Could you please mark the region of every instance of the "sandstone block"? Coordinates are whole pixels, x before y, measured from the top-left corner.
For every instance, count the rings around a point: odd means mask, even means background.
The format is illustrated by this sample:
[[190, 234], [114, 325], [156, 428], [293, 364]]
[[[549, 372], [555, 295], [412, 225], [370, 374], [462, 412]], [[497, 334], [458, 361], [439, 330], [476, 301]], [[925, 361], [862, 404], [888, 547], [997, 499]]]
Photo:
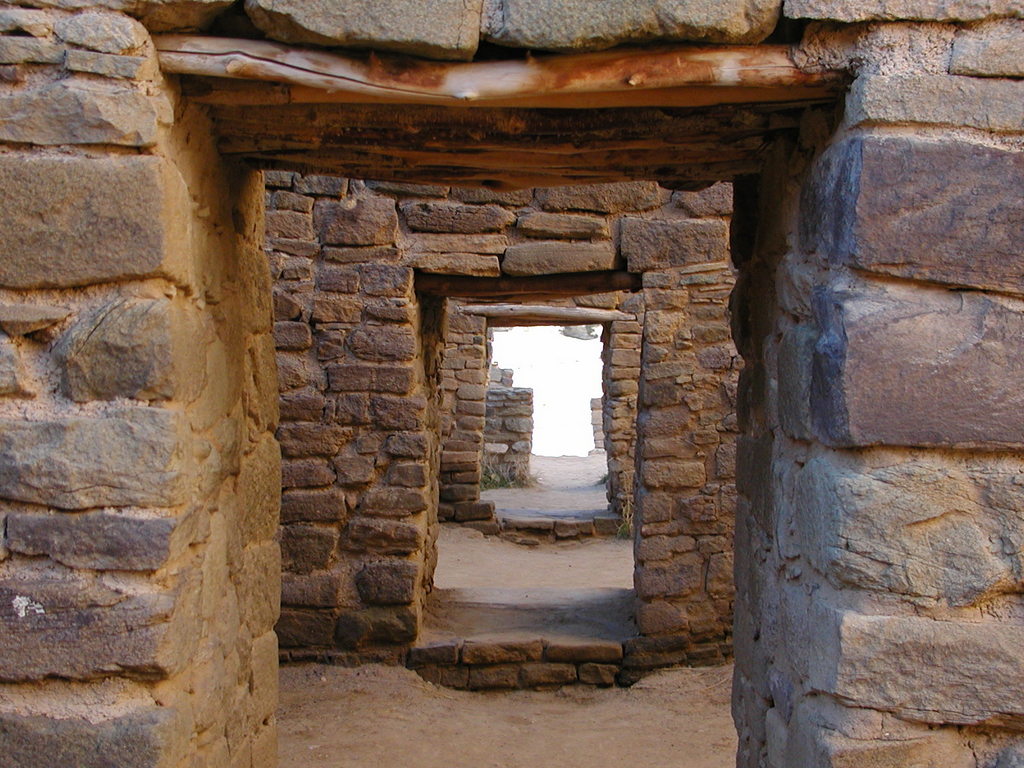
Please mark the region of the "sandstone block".
[[509, 192], [498, 191], [486, 188], [466, 187], [467, 188], [453, 187], [451, 191], [451, 197], [464, 202], [477, 204], [488, 203], [495, 203], [508, 207], [522, 207], [530, 204], [533, 199], [533, 189], [518, 190]]
[[281, 551], [283, 568], [291, 572], [303, 574], [325, 569], [330, 566], [339, 536], [337, 528], [302, 524], [292, 524], [281, 528]]
[[362, 290], [367, 296], [389, 297], [405, 299], [410, 298], [413, 288], [413, 270], [409, 267], [387, 264], [371, 263], [360, 266], [359, 271]]
[[1024, 46], [1024, 21], [1007, 21], [1003, 22], [987, 22], [971, 28], [959, 30], [955, 38], [950, 66], [950, 73], [961, 75], [1024, 78], [1024, 58], [1020, 55]]
[[20, 304], [12, 304], [0, 305], [0, 329], [10, 336], [26, 336], [40, 330], [44, 330], [60, 323], [70, 315], [70, 310], [59, 307], [35, 304]]
[[502, 255], [508, 247], [508, 238], [503, 234], [417, 234], [410, 237], [409, 246], [413, 252], [422, 253], [439, 253], [443, 254], [460, 253], [468, 253], [492, 255]]
[[340, 197], [346, 194], [349, 188], [348, 179], [334, 176], [316, 175], [296, 175], [294, 179], [294, 188], [297, 193], [329, 197]]
[[148, 147], [154, 145], [160, 119], [154, 101], [135, 88], [103, 83], [61, 81], [36, 88], [17, 91], [0, 97], [0, 141], [45, 145], [86, 144]]
[[335, 621], [332, 611], [323, 611], [292, 609], [283, 609], [280, 618], [275, 628], [281, 647], [285, 648], [294, 647], [305, 648], [332, 645]]
[[82, 768], [103, 768], [111, 765], [155, 768], [187, 759], [190, 736], [186, 722], [172, 708], [137, 705], [124, 714], [109, 718], [51, 717], [10, 712], [0, 713], [0, 742], [3, 746], [4, 760], [20, 768], [47, 768], [54, 765], [73, 765]]
[[152, 679], [167, 677], [187, 663], [197, 639], [195, 620], [197, 591], [186, 583], [171, 592], [113, 586], [66, 569], [20, 569], [18, 574], [0, 579], [0, 618], [6, 631], [0, 636], [0, 675], [7, 681], [37, 680], [47, 676], [86, 680], [115, 673]]
[[24, 32], [29, 36], [41, 38], [51, 37], [54, 30], [54, 19], [50, 14], [44, 11], [26, 8], [6, 8], [0, 12], [0, 32]]
[[706, 470], [703, 462], [683, 459], [663, 459], [659, 458], [646, 460], [643, 465], [643, 483], [650, 488], [694, 488], [703, 485], [706, 481]]
[[271, 38], [284, 42], [390, 50], [429, 58], [467, 60], [473, 57], [479, 42], [482, 1], [441, 0], [428, 6], [404, 0], [358, 0], [341, 4], [318, 0], [246, 0], [245, 8], [252, 21]]
[[386, 245], [394, 242], [397, 233], [398, 219], [394, 201], [388, 198], [364, 197], [333, 201], [319, 201], [314, 208], [314, 221], [322, 243], [328, 245], [363, 246]]
[[[186, 225], [178, 213], [189, 208], [184, 182], [157, 157], [128, 156], [93, 158], [6, 154], [0, 157], [0, 194], [6, 214], [0, 219], [0, 284], [12, 288], [66, 287], [154, 276], [180, 277], [183, 270]], [[124, 189], [132, 189], [132, 195], [124, 196]]]
[[485, 9], [483, 37], [504, 46], [559, 51], [600, 50], [622, 44], [659, 40], [701, 41], [724, 43], [760, 42], [774, 30], [782, 5], [775, 0], [735, 0], [713, 3], [702, 0], [685, 0], [669, 3], [646, 0], [639, 2], [623, 2], [619, 0], [600, 0], [584, 6], [565, 0], [488, 0]]
[[334, 391], [377, 392], [387, 392], [402, 394], [409, 392], [412, 386], [414, 370], [408, 367], [377, 365], [339, 365], [328, 366], [327, 371], [330, 389]]
[[268, 237], [298, 240], [313, 241], [316, 237], [313, 227], [312, 217], [307, 213], [291, 210], [267, 210], [265, 214], [266, 233]]
[[607, 664], [586, 663], [580, 665], [578, 671], [579, 681], [585, 684], [595, 685], [603, 687], [609, 687], [615, 684], [617, 674], [620, 668], [615, 665]]
[[859, 78], [854, 82], [847, 100], [846, 121], [851, 125], [866, 124], [900, 124], [911, 123], [948, 126], [959, 126], [1000, 133], [1018, 133], [1024, 131], [1024, 82], [1016, 80], [933, 75], [872, 75]]
[[392, 520], [360, 518], [350, 521], [345, 531], [351, 544], [359, 548], [370, 547], [385, 554], [408, 554], [419, 550], [423, 544], [423, 534], [416, 525]]
[[577, 679], [576, 665], [569, 663], [553, 663], [534, 662], [521, 665], [519, 672], [519, 687], [530, 688], [558, 686], [574, 683]]
[[621, 182], [617, 183], [596, 184], [536, 189], [537, 201], [545, 211], [578, 211], [602, 213], [618, 213], [628, 211], [641, 211], [659, 207], [668, 196], [653, 182]]
[[7, 338], [0, 336], [0, 396], [17, 395], [27, 394], [24, 372], [18, 351], [12, 342]]
[[134, 79], [143, 79], [155, 68], [151, 66], [151, 60], [147, 58], [115, 55], [70, 49], [65, 53], [64, 64], [67, 70], [98, 75], [109, 78]]
[[793, 504], [786, 506], [786, 527], [800, 533], [801, 549], [836, 586], [896, 594], [920, 603], [940, 602], [954, 606], [970, 606], [1012, 583], [1011, 564], [990, 542], [1018, 535], [1020, 502], [1014, 501], [1016, 467], [995, 462], [961, 462], [921, 457], [866, 462], [838, 453], [813, 459], [797, 472], [792, 484]]
[[618, 254], [610, 243], [569, 243], [554, 241], [543, 241], [515, 245], [508, 248], [502, 261], [502, 272], [511, 275], [533, 275], [552, 274], [615, 269]]
[[814, 646], [822, 651], [811, 663], [809, 684], [817, 689], [843, 697], [861, 706], [893, 712], [903, 719], [936, 724], [975, 724], [988, 721], [1019, 723], [1024, 715], [1021, 704], [1024, 699], [1022, 659], [1017, 651], [1023, 638], [1021, 626], [997, 621], [949, 621], [915, 617], [878, 616], [836, 611], [817, 617]]
[[289, 460], [282, 463], [281, 472], [282, 476], [281, 480], [283, 488], [307, 488], [327, 486], [334, 483], [336, 476], [324, 459], [304, 459], [300, 460]]
[[369, 490], [362, 495], [357, 505], [357, 512], [366, 515], [388, 517], [402, 517], [424, 511], [427, 507], [422, 490], [406, 488], [377, 487]]
[[518, 217], [517, 229], [529, 237], [580, 240], [596, 238], [607, 238], [610, 234], [607, 222], [602, 218], [572, 214], [558, 214], [542, 212], [535, 212]]
[[[1024, 172], [1024, 154], [960, 141], [935, 142], [903, 137], [859, 139], [843, 142], [824, 155], [804, 198], [804, 207], [816, 215], [804, 217], [802, 237], [806, 247], [862, 269], [907, 278], [1024, 293], [1024, 277], [1011, 265], [1020, 246], [1015, 236], [1024, 226], [1024, 214], [1018, 206], [1006, 206], [1004, 190], [1018, 183]], [[957, 184], [947, 183], [955, 175]]]
[[543, 644], [541, 640], [523, 641], [501, 640], [474, 640], [466, 640], [462, 650], [462, 663], [467, 664], [497, 664], [527, 661], [540, 661], [543, 653]]
[[461, 640], [453, 640], [415, 647], [409, 650], [408, 667], [416, 668], [428, 665], [441, 665], [452, 666], [458, 664], [461, 645]]
[[469, 690], [508, 689], [513, 689], [518, 687], [520, 664], [501, 664], [469, 668], [468, 686]]
[[7, 517], [7, 544], [11, 551], [30, 556], [45, 556], [70, 567], [104, 570], [149, 571], [157, 569], [165, 563], [172, 552], [188, 543], [185, 539], [192, 530], [186, 525], [180, 536], [179, 520], [170, 518], [141, 518], [103, 512], [92, 512], [83, 514], [12, 514]]
[[[176, 396], [179, 375], [185, 367], [185, 343], [193, 348], [201, 340], [194, 334], [185, 333], [185, 321], [169, 302], [156, 300], [116, 300], [76, 323], [61, 339], [55, 350], [62, 367], [63, 387], [68, 396], [74, 401], [111, 400], [120, 397], [147, 400], [165, 400]], [[188, 336], [187, 340], [175, 337], [177, 333]]]
[[376, 644], [404, 644], [414, 642], [417, 631], [417, 615], [413, 608], [405, 606], [378, 607], [342, 614], [336, 622], [334, 640], [340, 648], [358, 648]]
[[997, 16], [1024, 16], [1024, 9], [1014, 0], [1003, 2], [986, 0], [786, 0], [785, 15], [789, 18], [802, 18], [825, 19], [847, 22], [875, 20], [966, 21], [980, 20]]
[[315, 323], [354, 323], [359, 322], [362, 312], [362, 304], [357, 298], [345, 295], [318, 295], [314, 297], [311, 318]]
[[498, 205], [470, 205], [451, 202], [410, 202], [402, 205], [401, 210], [409, 227], [414, 231], [437, 233], [457, 233], [466, 234], [496, 232], [503, 230], [515, 221], [515, 215]]
[[428, 273], [468, 275], [483, 277], [498, 277], [501, 273], [498, 256], [481, 254], [465, 253], [412, 253], [402, 263]]
[[140, 52], [148, 41], [149, 36], [145, 28], [137, 21], [121, 14], [98, 11], [86, 11], [72, 15], [59, 17], [54, 26], [57, 35], [69, 44], [108, 54], [134, 54]]
[[733, 189], [731, 183], [721, 182], [699, 192], [685, 191], [680, 191], [673, 193], [672, 198], [674, 204], [689, 216], [695, 218], [731, 216], [733, 208]]
[[0, 64], [21, 64], [25, 63], [42, 64], [52, 64], [61, 63], [64, 58], [64, 48], [56, 42], [30, 37], [0, 37]]
[[687, 266], [707, 262], [727, 261], [729, 253], [729, 236], [727, 223], [720, 219], [708, 219], [660, 220], [625, 217], [621, 221], [620, 247], [629, 271], [640, 272], [656, 269]]
[[412, 603], [415, 598], [417, 585], [419, 580], [419, 568], [416, 563], [400, 560], [392, 560], [366, 564], [356, 576], [356, 585], [362, 602], [372, 605], [406, 605]]
[[348, 334], [347, 346], [357, 358], [379, 362], [390, 361], [408, 361], [413, 359], [417, 352], [417, 340], [410, 327], [383, 325], [363, 325]]
[[347, 517], [348, 507], [343, 491], [335, 489], [324, 490], [291, 490], [284, 493], [281, 500], [281, 523], [302, 522], [344, 522]]
[[154, 408], [121, 409], [107, 418], [71, 418], [32, 422], [15, 419], [0, 419], [0, 497], [68, 509], [132, 505], [173, 506], [185, 501], [186, 479], [182, 467], [184, 446], [179, 415]]
[[279, 321], [274, 324], [274, 336], [275, 346], [279, 349], [298, 351], [310, 348], [313, 342], [312, 333], [310, 327], [307, 323], [290, 321]]
[[583, 640], [577, 641], [566, 641], [550, 641], [545, 649], [544, 657], [547, 661], [558, 662], [583, 662], [612, 663], [620, 661], [623, 655], [622, 644], [614, 641]]
[[812, 419], [819, 438], [834, 446], [896, 445], [919, 446], [937, 445], [1018, 446], [1024, 433], [1024, 410], [1016, 382], [1021, 372], [1024, 337], [1024, 310], [1015, 303], [978, 293], [957, 293], [892, 286], [821, 294], [818, 305], [820, 334], [815, 350], [811, 388]]

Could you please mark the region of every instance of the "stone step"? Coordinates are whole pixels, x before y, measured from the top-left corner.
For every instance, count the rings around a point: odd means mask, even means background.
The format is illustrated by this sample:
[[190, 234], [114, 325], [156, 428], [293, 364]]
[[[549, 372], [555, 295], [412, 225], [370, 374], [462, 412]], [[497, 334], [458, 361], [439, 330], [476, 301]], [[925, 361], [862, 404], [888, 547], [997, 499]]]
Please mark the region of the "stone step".
[[528, 546], [543, 542], [575, 540], [592, 537], [612, 537], [618, 535], [623, 522], [619, 516], [603, 511], [588, 511], [559, 513], [503, 510], [498, 513], [497, 521], [501, 531], [500, 535], [507, 540]]
[[[407, 665], [427, 681], [448, 687], [473, 690], [546, 689], [567, 685], [582, 684], [607, 687], [615, 684], [622, 677], [623, 643], [612, 640], [578, 637], [546, 639], [542, 637], [525, 638], [520, 634], [461, 639], [457, 638], [429, 642], [412, 648], [408, 654]], [[622, 680], [632, 681], [629, 675]]]

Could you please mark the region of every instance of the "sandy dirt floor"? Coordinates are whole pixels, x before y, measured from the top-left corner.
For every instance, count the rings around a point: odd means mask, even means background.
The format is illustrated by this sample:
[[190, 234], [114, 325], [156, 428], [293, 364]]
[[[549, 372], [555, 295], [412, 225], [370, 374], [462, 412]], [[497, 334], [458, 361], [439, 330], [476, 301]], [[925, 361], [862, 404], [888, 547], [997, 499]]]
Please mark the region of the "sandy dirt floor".
[[603, 452], [583, 457], [555, 457], [531, 456], [531, 473], [537, 481], [533, 487], [492, 489], [481, 493], [482, 500], [494, 501], [498, 513], [521, 510], [541, 511], [552, 516], [567, 512], [572, 513], [584, 511], [605, 512], [608, 506], [605, 488], [601, 481], [607, 472], [607, 459]]
[[514, 692], [486, 693], [457, 691], [433, 686], [406, 669], [372, 666], [355, 669], [304, 665], [281, 669], [280, 768], [637, 768], [730, 768], [734, 765], [735, 737], [729, 713], [730, 667], [670, 670], [654, 674], [629, 689], [573, 687], [554, 692]]

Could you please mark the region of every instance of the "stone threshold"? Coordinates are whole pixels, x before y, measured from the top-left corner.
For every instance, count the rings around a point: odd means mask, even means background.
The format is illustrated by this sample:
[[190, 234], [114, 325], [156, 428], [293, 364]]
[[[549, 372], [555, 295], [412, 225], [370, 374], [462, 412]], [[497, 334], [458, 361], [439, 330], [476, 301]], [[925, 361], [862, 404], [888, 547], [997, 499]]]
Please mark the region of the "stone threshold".
[[583, 538], [600, 537], [613, 537], [618, 535], [622, 525], [622, 519], [617, 515], [606, 512], [582, 512], [569, 515], [551, 515], [543, 513], [517, 513], [499, 512], [497, 518], [497, 532], [503, 539], [526, 546], [533, 546], [543, 543], [578, 540]]

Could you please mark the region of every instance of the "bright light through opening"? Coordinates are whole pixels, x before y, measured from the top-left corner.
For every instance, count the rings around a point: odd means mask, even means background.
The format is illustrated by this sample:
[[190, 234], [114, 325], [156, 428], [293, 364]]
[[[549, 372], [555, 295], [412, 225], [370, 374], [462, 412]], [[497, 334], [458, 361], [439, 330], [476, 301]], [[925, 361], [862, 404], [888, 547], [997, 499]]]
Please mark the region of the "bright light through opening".
[[545, 456], [584, 456], [594, 449], [593, 429], [591, 419], [591, 399], [602, 397], [602, 343], [600, 339], [582, 340], [567, 337], [556, 327], [522, 327], [495, 331], [493, 339], [493, 360], [500, 368], [511, 368], [514, 372], [514, 386], [530, 388], [534, 390], [534, 417], [533, 454]]

